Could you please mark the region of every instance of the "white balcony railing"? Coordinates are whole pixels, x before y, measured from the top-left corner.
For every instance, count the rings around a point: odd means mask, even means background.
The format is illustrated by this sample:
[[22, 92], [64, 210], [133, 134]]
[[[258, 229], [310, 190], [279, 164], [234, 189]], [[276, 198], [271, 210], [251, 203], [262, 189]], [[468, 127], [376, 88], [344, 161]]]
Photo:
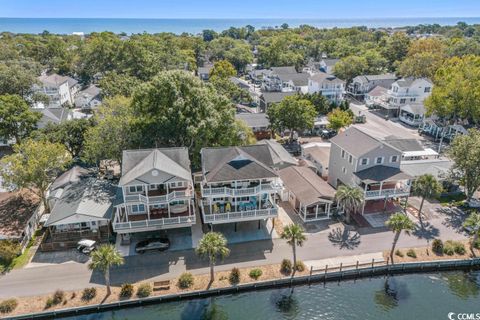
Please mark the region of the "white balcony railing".
[[134, 221], [124, 222], [113, 222], [113, 228], [115, 232], [123, 231], [127, 230], [133, 232], [136, 230], [143, 231], [164, 229], [176, 225], [182, 225], [189, 226], [195, 224], [196, 219], [195, 215], [187, 216], [167, 218], [147, 220]]
[[391, 197], [398, 196], [408, 196], [410, 193], [410, 188], [408, 187], [401, 187], [403, 188], [387, 189], [377, 190], [365, 191], [365, 198], [366, 200], [370, 199]]
[[125, 202], [140, 202], [146, 204], [147, 202], [151, 204], [154, 204], [168, 202], [177, 199], [190, 197], [191, 196], [190, 192], [184, 191], [174, 191], [170, 193], [165, 195], [159, 196], [148, 196], [148, 197], [142, 194], [128, 195], [125, 196]]
[[273, 192], [281, 190], [281, 185], [273, 183], [267, 184], [261, 184], [255, 187], [245, 188], [236, 189], [227, 187], [201, 187], [202, 192], [202, 196], [245, 196], [258, 194], [262, 192]]
[[275, 207], [265, 209], [260, 209], [244, 211], [231, 212], [225, 213], [203, 214], [205, 224], [206, 223], [214, 223], [212, 224], [218, 223], [235, 222], [255, 220], [262, 219], [272, 218], [277, 217], [278, 213], [278, 209]]

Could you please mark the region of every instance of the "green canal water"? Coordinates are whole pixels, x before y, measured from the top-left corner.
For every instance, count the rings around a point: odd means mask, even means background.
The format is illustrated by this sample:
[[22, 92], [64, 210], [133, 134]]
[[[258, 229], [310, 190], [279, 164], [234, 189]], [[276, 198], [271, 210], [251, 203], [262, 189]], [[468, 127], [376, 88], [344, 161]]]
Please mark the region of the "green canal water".
[[226, 319], [258, 320], [283, 319], [346, 319], [383, 319], [387, 320], [420, 319], [449, 319], [448, 314], [453, 319], [458, 319], [458, 314], [467, 313], [462, 319], [476, 319], [467, 317], [477, 313], [480, 320], [480, 272], [475, 272], [456, 272], [404, 275], [385, 278], [375, 278], [295, 287], [292, 294], [291, 289], [278, 289], [245, 293], [204, 299], [168, 303], [71, 318], [85, 320], [95, 319], [136, 320], [148, 320], [179, 319], [183, 320]]

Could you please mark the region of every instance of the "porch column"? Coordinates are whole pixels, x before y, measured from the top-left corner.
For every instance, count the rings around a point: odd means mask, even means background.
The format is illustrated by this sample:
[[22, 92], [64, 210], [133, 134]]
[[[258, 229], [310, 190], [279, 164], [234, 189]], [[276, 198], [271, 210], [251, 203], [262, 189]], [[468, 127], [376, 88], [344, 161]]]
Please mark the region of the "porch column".
[[261, 201], [263, 194], [259, 194], [259, 198], [258, 207], [259, 211], [262, 207], [261, 206]]
[[213, 213], [212, 206], [212, 198], [211, 197], [207, 198], [209, 199], [210, 213], [211, 215]]
[[318, 205], [319, 207], [318, 202], [316, 206], [315, 218], [318, 219]]
[[363, 202], [362, 209], [362, 213], [361, 211], [362, 217], [364, 215], [364, 211], [366, 203], [365, 199]]
[[380, 184], [380, 190], [379, 188], [380, 196], [382, 191], [383, 185], [383, 180]]
[[171, 203], [167, 202], [167, 207], [168, 217], [170, 218], [171, 217], [170, 212], [170, 204]]
[[191, 201], [192, 200], [188, 199], [188, 214], [190, 217], [191, 213]]
[[330, 217], [331, 203], [328, 203], [326, 206], [327, 218], [328, 218]]
[[128, 208], [126, 205], [124, 208], [125, 212], [126, 222], [129, 222], [128, 215], [129, 217], [128, 212]]

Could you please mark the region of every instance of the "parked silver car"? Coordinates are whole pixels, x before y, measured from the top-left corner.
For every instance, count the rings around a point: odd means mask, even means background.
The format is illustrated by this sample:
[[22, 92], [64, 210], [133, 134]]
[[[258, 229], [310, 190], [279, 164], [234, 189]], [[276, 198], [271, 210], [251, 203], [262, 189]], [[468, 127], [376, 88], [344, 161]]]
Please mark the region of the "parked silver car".
[[136, 252], [141, 254], [147, 251], [152, 250], [156, 250], [163, 251], [168, 249], [170, 245], [169, 239], [165, 238], [151, 238], [153, 239], [149, 239], [141, 241], [136, 244], [135, 249]]

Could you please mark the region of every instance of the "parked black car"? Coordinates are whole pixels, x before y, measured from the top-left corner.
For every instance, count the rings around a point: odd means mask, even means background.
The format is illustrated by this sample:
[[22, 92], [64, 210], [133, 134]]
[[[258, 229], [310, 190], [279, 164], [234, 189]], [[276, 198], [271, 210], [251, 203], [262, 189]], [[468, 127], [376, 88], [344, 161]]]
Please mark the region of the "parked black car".
[[163, 251], [168, 249], [170, 245], [169, 239], [167, 238], [153, 238], [151, 239], [143, 240], [137, 243], [135, 247], [136, 252], [141, 254], [145, 252], [150, 250], [154, 250]]
[[334, 130], [328, 129], [324, 129], [320, 132], [320, 136], [325, 139], [329, 139], [335, 136], [338, 133]]

